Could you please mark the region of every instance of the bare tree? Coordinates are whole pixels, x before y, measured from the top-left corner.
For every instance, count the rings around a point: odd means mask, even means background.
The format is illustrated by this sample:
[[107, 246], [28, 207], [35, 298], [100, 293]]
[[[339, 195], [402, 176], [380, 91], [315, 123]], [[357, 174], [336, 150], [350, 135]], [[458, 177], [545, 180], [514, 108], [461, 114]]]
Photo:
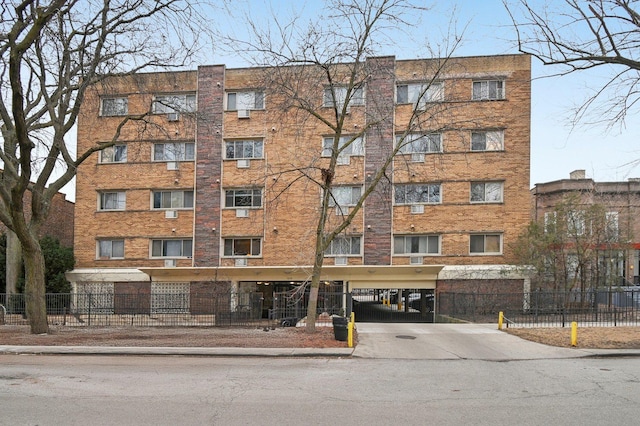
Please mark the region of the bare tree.
[[518, 0], [514, 2], [504, 0], [516, 31], [519, 50], [540, 59], [543, 64], [554, 66], [560, 70], [554, 75], [563, 75], [599, 69], [608, 75], [599, 87], [594, 87], [592, 93], [576, 108], [573, 125], [592, 118], [592, 124], [605, 123], [610, 127], [616, 124], [623, 125], [629, 112], [635, 108], [640, 100], [639, 90], [640, 80], [640, 58], [638, 54], [640, 46], [640, 16], [636, 2], [627, 0], [595, 0], [589, 1], [573, 0], [555, 1], [542, 4], [528, 0]]
[[[287, 132], [300, 142], [291, 144], [289, 155], [274, 156], [285, 159], [268, 170], [274, 181], [270, 191], [277, 199], [297, 184], [308, 185], [311, 193], [320, 194], [315, 203], [315, 234], [311, 236], [313, 264], [307, 282], [310, 288], [306, 327], [309, 332], [315, 331], [319, 286], [325, 256], [332, 243], [346, 235], [368, 197], [382, 197], [391, 210], [392, 164], [404, 147], [416, 141], [411, 137], [418, 133], [422, 136], [462, 126], [452, 110], [465, 102], [445, 104], [438, 81], [456, 66], [451, 56], [462, 38], [452, 34], [438, 53], [431, 51], [435, 59], [421, 62], [423, 68], [415, 68], [413, 78], [422, 82], [412, 102], [413, 106], [400, 127], [394, 120], [394, 84], [385, 94], [368, 91], [365, 105], [363, 94], [367, 85], [374, 86], [377, 80], [389, 79], [395, 58], [375, 56], [387, 39], [389, 30], [413, 29], [417, 16], [428, 10], [407, 0], [336, 0], [328, 2], [328, 16], [320, 25], [315, 22], [299, 27], [297, 19], [284, 23], [277, 21], [266, 29], [250, 21], [253, 34], [252, 40], [228, 39], [233, 51], [246, 53], [253, 64], [264, 67], [263, 84], [270, 100], [283, 115], [279, 123], [292, 123]], [[373, 168], [366, 169], [360, 185], [362, 189], [348, 194], [349, 200], [347, 209], [338, 188], [346, 182], [336, 166], [352, 155], [362, 155], [365, 136], [368, 152], [381, 151]], [[325, 134], [323, 148], [317, 147], [314, 152], [303, 151], [309, 137], [317, 137], [318, 132]], [[438, 178], [423, 176], [425, 180]]]
[[[17, 237], [21, 244], [26, 274], [26, 292], [27, 311], [32, 333], [44, 333], [48, 331], [45, 300], [44, 261], [38, 241], [38, 233], [50, 209], [52, 197], [74, 177], [78, 166], [93, 153], [114, 144], [122, 127], [130, 117], [122, 121], [111, 143], [97, 145], [76, 154], [67, 139], [77, 122], [80, 106], [90, 87], [113, 76], [133, 74], [144, 70], [186, 65], [198, 49], [198, 37], [206, 34], [206, 20], [201, 10], [188, 1], [170, 0], [99, 0], [22, 0], [2, 3], [0, 7], [0, 52], [2, 56], [0, 115], [3, 144], [0, 148], [3, 169], [0, 175], [0, 219]], [[24, 201], [27, 190], [32, 194], [29, 210]]]

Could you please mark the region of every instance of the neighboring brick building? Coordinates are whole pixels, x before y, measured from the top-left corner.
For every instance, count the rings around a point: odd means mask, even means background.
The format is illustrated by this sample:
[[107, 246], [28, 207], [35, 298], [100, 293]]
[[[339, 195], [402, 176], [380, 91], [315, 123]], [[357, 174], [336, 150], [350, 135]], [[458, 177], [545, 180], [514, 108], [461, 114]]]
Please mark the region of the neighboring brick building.
[[[556, 220], [556, 210], [564, 202], [571, 211], [570, 218], [564, 217], [563, 221], [572, 220], [578, 224], [573, 226], [577, 230], [576, 234], [594, 248], [594, 260], [590, 266], [598, 271], [589, 274], [599, 273], [600, 277], [590, 276], [595, 286], [611, 285], [640, 284], [640, 179], [631, 179], [621, 182], [596, 182], [586, 177], [585, 170], [577, 170], [570, 173], [570, 178], [538, 184], [531, 190], [532, 199], [532, 219], [546, 224], [552, 219]], [[602, 207], [606, 232], [603, 237], [594, 234], [598, 230], [589, 222], [595, 219], [581, 217], [580, 212], [597, 205]], [[572, 252], [571, 246], [576, 244], [572, 240], [565, 250]]]
[[[227, 69], [220, 65], [200, 67], [197, 71], [144, 74], [112, 81], [87, 94], [78, 124], [78, 152], [98, 142], [110, 141], [123, 116], [154, 112], [145, 123], [133, 120], [125, 126], [116, 146], [92, 157], [79, 168], [77, 178], [75, 251], [77, 269], [67, 275], [77, 289], [86, 286], [114, 291], [160, 291], [164, 288], [199, 290], [264, 288], [264, 284], [306, 281], [313, 261], [313, 243], [321, 191], [309, 181], [283, 171], [323, 163], [323, 139], [331, 136], [329, 128], [297, 112], [279, 108], [283, 95], [269, 92], [263, 83], [264, 68]], [[523, 55], [450, 58], [448, 70], [437, 77], [431, 101], [449, 112], [439, 115], [438, 132], [416, 133], [416, 143], [394, 159], [389, 183], [382, 183], [371, 196], [339, 242], [327, 255], [322, 279], [347, 284], [347, 288], [424, 288], [463, 291], [476, 290], [478, 282], [495, 291], [523, 290], [527, 281], [508, 267], [515, 261], [508, 248], [529, 222], [530, 122], [530, 56]], [[363, 143], [341, 158], [334, 179], [340, 201], [360, 192], [394, 148], [395, 132], [405, 128], [414, 109], [412, 95], [434, 76], [424, 72], [437, 60], [402, 60], [385, 57], [368, 59], [371, 71], [361, 98], [352, 104], [345, 129], [365, 128], [375, 109], [386, 113], [365, 135]], [[302, 85], [301, 91], [313, 91], [322, 102], [323, 85]], [[177, 114], [163, 103], [168, 100], [180, 105], [183, 113]], [[331, 219], [336, 222], [351, 203], [345, 202]], [[319, 108], [320, 114], [332, 114], [333, 108]]]

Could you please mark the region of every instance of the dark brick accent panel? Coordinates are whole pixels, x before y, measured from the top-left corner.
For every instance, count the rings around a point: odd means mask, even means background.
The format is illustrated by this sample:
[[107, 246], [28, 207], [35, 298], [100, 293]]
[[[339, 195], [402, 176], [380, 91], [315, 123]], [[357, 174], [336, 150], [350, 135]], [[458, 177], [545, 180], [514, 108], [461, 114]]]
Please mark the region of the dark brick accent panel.
[[195, 206], [194, 266], [218, 266], [220, 257], [220, 215], [222, 155], [223, 108], [225, 69], [224, 65], [198, 67], [198, 93], [197, 98], [198, 112], [196, 137]]
[[[369, 122], [374, 121], [379, 122], [366, 132], [366, 147], [365, 172], [367, 185], [384, 164], [393, 151], [393, 131], [395, 76], [395, 57], [390, 57], [368, 58], [366, 66], [369, 77], [367, 82], [366, 103], [366, 118]], [[391, 182], [383, 178], [366, 200], [364, 212], [365, 225], [364, 232], [364, 263], [370, 265], [389, 265], [391, 256], [392, 204], [392, 189]], [[391, 176], [391, 168], [386, 175]]]
[[151, 282], [114, 282], [114, 314], [149, 314], [151, 306]]
[[192, 315], [213, 314], [216, 312], [216, 302], [218, 294], [225, 294], [227, 298], [231, 288], [231, 282], [216, 282], [191, 282], [190, 289], [190, 311]]

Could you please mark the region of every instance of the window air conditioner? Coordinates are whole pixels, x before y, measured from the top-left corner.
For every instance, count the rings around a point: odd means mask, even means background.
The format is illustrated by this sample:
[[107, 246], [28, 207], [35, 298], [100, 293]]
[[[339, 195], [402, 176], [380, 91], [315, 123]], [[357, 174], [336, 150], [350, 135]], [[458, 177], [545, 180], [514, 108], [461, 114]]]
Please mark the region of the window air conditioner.
[[247, 259], [245, 258], [239, 258], [235, 259], [235, 266], [240, 267], [248, 266], [247, 265]]
[[424, 212], [424, 205], [411, 205], [411, 214], [423, 214]]
[[167, 161], [167, 170], [178, 170], [178, 162], [173, 161], [169, 161], [168, 163]]
[[179, 121], [180, 117], [179, 113], [175, 112], [173, 112], [167, 114], [167, 120], [170, 122], [175, 122]]
[[174, 210], [168, 210], [166, 211], [165, 212], [165, 218], [177, 218], [178, 216], [178, 212]]
[[249, 210], [247, 209], [237, 209], [236, 212], [236, 217], [241, 218], [245, 218], [249, 217]]
[[238, 110], [238, 118], [242, 119], [246, 119], [250, 118], [250, 110]]
[[414, 162], [419, 162], [424, 163], [425, 161], [425, 154], [421, 153], [413, 153], [411, 156], [411, 161]]
[[177, 262], [176, 259], [166, 259], [164, 262], [164, 266], [167, 267], [176, 267]]
[[347, 258], [345, 257], [336, 257], [334, 263], [336, 265], [343, 265], [341, 266], [347, 265]]
[[422, 265], [423, 263], [423, 257], [416, 256], [412, 256], [411, 258], [410, 256], [410, 264], [413, 265]]
[[248, 159], [240, 159], [238, 160], [237, 161], [237, 168], [249, 168], [250, 166], [250, 160]]

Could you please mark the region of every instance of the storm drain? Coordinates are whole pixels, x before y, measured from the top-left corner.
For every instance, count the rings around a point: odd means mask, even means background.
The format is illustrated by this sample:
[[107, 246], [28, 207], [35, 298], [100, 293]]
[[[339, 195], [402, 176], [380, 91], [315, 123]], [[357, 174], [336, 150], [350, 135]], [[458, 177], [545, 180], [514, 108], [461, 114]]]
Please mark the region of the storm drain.
[[416, 336], [406, 335], [397, 335], [396, 338], [403, 339], [407, 339], [411, 340], [416, 339]]

